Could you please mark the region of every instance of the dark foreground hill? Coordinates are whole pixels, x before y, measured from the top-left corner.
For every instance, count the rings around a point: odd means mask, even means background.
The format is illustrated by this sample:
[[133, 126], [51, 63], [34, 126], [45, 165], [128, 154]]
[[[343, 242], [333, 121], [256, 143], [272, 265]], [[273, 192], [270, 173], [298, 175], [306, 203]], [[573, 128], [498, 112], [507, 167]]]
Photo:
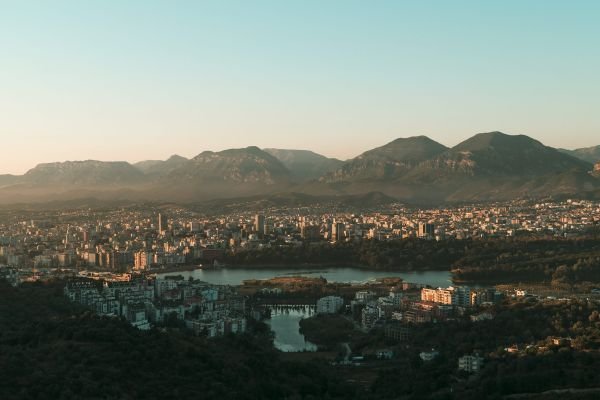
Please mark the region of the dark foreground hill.
[[233, 336], [215, 340], [204, 339], [173, 331], [166, 333], [156, 330], [141, 332], [119, 319], [98, 317], [67, 302], [63, 296], [61, 283], [27, 285], [15, 289], [0, 280], [0, 398], [4, 400], [41, 399], [232, 399], [358, 399], [353, 387], [340, 381], [328, 372], [327, 365], [313, 362], [301, 363], [284, 362], [270, 344], [269, 336], [263, 326], [251, 336]]
[[[487, 309], [495, 318], [475, 323], [468, 317], [407, 327], [411, 333], [403, 342], [386, 338], [382, 329], [377, 329], [351, 343], [353, 352], [366, 355], [364, 361], [355, 366], [335, 366], [319, 358], [303, 357], [304, 361], [285, 361], [286, 357], [273, 349], [265, 325], [252, 324], [252, 334], [211, 340], [187, 335], [185, 331], [173, 328], [141, 332], [119, 319], [99, 317], [68, 302], [62, 295], [62, 283], [27, 284], [15, 289], [0, 281], [0, 398], [4, 400], [39, 399], [258, 399], [323, 400], [346, 399], [382, 400], [393, 399], [421, 400], [462, 399], [544, 399], [548, 398], [597, 399], [600, 362], [600, 317], [598, 305], [591, 300], [554, 301], [508, 300]], [[485, 357], [483, 368], [476, 375], [457, 371], [458, 357], [476, 352]], [[375, 360], [371, 351], [382, 348], [395, 349], [392, 361]], [[440, 353], [434, 361], [423, 362], [419, 352], [434, 348]], [[503, 349], [516, 344], [520, 350], [518, 354], [509, 354]], [[554, 337], [570, 338], [555, 343]]]

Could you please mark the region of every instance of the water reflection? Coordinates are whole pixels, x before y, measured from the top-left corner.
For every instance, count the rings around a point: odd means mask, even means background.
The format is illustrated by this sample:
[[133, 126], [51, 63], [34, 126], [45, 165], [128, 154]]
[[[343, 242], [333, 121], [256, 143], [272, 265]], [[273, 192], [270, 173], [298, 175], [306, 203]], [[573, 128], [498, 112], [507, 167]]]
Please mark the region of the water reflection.
[[408, 282], [429, 285], [436, 287], [445, 287], [451, 284], [451, 273], [446, 271], [403, 272], [389, 271], [379, 271], [347, 267], [311, 269], [285, 268], [225, 268], [166, 273], [159, 275], [181, 275], [187, 278], [191, 276], [196, 279], [219, 285], [241, 285], [245, 279], [267, 279], [279, 276], [292, 276], [323, 277], [329, 282], [362, 282], [385, 277], [399, 277]]
[[286, 352], [317, 351], [317, 346], [306, 340], [304, 336], [299, 332], [300, 327], [299, 323], [303, 318], [307, 318], [311, 316], [313, 311], [308, 308], [278, 308], [272, 310], [271, 319], [266, 321], [275, 335], [274, 345], [278, 350]]

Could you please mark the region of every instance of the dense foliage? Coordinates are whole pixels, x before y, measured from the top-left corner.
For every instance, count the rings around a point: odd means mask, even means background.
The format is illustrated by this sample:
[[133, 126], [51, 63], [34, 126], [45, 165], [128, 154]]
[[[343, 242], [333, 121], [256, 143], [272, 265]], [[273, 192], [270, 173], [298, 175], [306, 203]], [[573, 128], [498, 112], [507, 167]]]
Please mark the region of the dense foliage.
[[[568, 388], [579, 389], [597, 387], [600, 376], [600, 317], [598, 304], [586, 301], [556, 302], [535, 302], [523, 301], [510, 301], [491, 310], [496, 316], [493, 320], [474, 322], [462, 319], [435, 324], [426, 324], [415, 327], [413, 338], [398, 348], [399, 354], [392, 367], [381, 371], [379, 377], [372, 387], [373, 399], [403, 396], [411, 399], [432, 398], [457, 398], [466, 399], [499, 398], [508, 395], [522, 393], [538, 393], [551, 390]], [[476, 352], [487, 358], [480, 374], [469, 376], [456, 370], [458, 357]], [[420, 350], [434, 348], [441, 353], [434, 362], [424, 362], [417, 356]], [[517, 345], [520, 351], [512, 354], [508, 353], [504, 349]], [[552, 338], [572, 338], [559, 345], [553, 342]]]
[[321, 346], [331, 347], [337, 344], [345, 342], [349, 342], [360, 333], [354, 329], [354, 324], [349, 320], [338, 314], [331, 315], [317, 315], [310, 318], [305, 318], [300, 321], [300, 331], [305, 337], [309, 341]]
[[477, 242], [467, 248], [463, 256], [453, 265], [455, 279], [467, 281], [510, 282], [551, 282], [555, 283], [600, 282], [600, 240], [591, 239], [567, 240], [514, 240], [508, 241], [500, 240]]
[[447, 270], [451, 268], [452, 263], [458, 260], [463, 253], [466, 242], [452, 241], [441, 243], [433, 241], [410, 239], [390, 241], [366, 240], [333, 244], [325, 243], [307, 243], [301, 246], [287, 245], [279, 243], [265, 249], [240, 252], [228, 255], [227, 262], [234, 265], [279, 265], [308, 264], [357, 266], [381, 269], [410, 270]]

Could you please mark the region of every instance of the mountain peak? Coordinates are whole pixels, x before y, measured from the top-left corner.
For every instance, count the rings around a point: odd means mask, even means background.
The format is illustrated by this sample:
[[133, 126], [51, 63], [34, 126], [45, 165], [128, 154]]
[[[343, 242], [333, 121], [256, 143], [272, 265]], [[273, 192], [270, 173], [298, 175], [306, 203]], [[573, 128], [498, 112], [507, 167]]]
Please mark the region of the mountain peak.
[[391, 161], [404, 162], [419, 162], [448, 150], [445, 146], [433, 140], [426, 136], [421, 135], [404, 138], [398, 138], [390, 142], [385, 145], [368, 151], [360, 155], [358, 159], [376, 159], [385, 158]]
[[427, 136], [423, 135], [416, 135], [414, 136], [397, 138], [388, 144], [397, 143], [415, 142], [420, 143], [438, 143], [433, 140]]
[[310, 150], [300, 149], [290, 149], [268, 148], [261, 149], [262, 150], [279, 158], [292, 157], [296, 157], [300, 155], [307, 156], [316, 156], [321, 157], [326, 159], [328, 158], [315, 152]]
[[575, 169], [582, 171], [588, 169], [589, 165], [572, 157], [566, 155], [553, 148], [545, 146], [540, 142], [530, 137], [523, 135], [510, 135], [497, 131], [477, 134], [454, 147], [440, 157], [429, 162], [426, 168], [419, 172], [421, 176], [426, 176], [428, 180], [434, 177], [438, 179], [446, 179], [451, 176], [507, 176], [524, 178], [525, 177], [556, 174]]
[[263, 183], [271, 185], [280, 182], [285, 181], [289, 177], [289, 172], [286, 168], [277, 158], [255, 146], [250, 146], [245, 148], [229, 149], [218, 152], [206, 151], [201, 153], [193, 158], [191, 166], [185, 166], [185, 171], [181, 171], [186, 178], [216, 181], [229, 181], [241, 183]]
[[477, 134], [454, 147], [455, 150], [470, 151], [484, 150], [490, 148], [501, 148], [508, 151], [511, 148], [518, 150], [523, 148], [523, 146], [530, 148], [530, 147], [541, 148], [545, 147], [542, 143], [526, 135], [511, 135], [498, 131], [494, 131]]
[[321, 180], [329, 182], [350, 181], [362, 181], [372, 179], [396, 179], [421, 163], [448, 150], [445, 146], [425, 136], [414, 136], [406, 138], [399, 138], [382, 146], [368, 151], [349, 161], [336, 171], [325, 176]]
[[170, 162], [187, 161], [189, 160], [185, 157], [175, 154], [171, 156], [165, 161]]
[[209, 155], [216, 156], [225, 156], [229, 157], [234, 156], [242, 156], [249, 155], [261, 157], [270, 156], [270, 155], [262, 150], [256, 146], [249, 146], [242, 148], [233, 148], [215, 152], [216, 151], [205, 151], [193, 158], [195, 159], [201, 156], [205, 156]]

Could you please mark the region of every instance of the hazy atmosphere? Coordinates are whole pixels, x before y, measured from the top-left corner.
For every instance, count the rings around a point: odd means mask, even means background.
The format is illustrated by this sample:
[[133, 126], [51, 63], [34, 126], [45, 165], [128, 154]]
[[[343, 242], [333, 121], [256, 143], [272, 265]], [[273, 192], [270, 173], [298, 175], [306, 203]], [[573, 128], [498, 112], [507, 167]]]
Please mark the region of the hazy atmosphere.
[[0, 46], [3, 66], [0, 75], [0, 130], [4, 152], [0, 162], [0, 173], [22, 173], [41, 162], [90, 159], [138, 161], [148, 159], [165, 159], [175, 153], [191, 158], [202, 151], [249, 146], [308, 149], [344, 160], [399, 137], [426, 135], [447, 146], [453, 146], [479, 132], [498, 130], [513, 134], [527, 134], [550, 146], [572, 148], [597, 145], [599, 133], [600, 52], [598, 48], [600, 2], [563, 2], [534, 1], [413, 3], [393, 1], [366, 2], [358, 1], [252, 1], [176, 2], [142, 1], [116, 2], [45, 1], [3, 2], [0, 14]]

